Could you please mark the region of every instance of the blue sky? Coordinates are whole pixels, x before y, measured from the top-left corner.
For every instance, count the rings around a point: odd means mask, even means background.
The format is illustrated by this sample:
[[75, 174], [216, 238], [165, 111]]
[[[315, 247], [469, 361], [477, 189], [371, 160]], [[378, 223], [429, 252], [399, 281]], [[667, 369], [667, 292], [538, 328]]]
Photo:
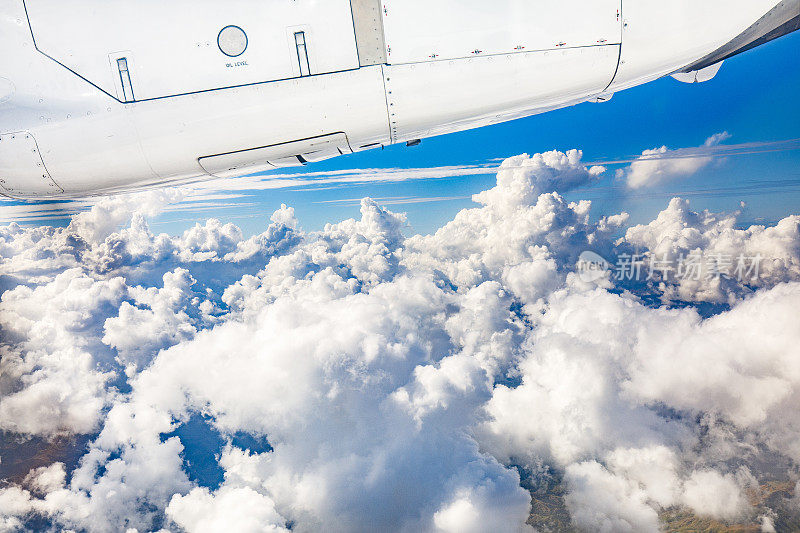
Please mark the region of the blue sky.
[[[645, 150], [665, 145], [672, 149], [698, 147], [711, 135], [727, 131], [731, 136], [724, 144], [767, 143], [800, 138], [800, 71], [797, 59], [800, 34], [794, 34], [727, 61], [716, 78], [709, 83], [688, 85], [667, 78], [617, 94], [610, 103], [587, 104], [500, 125], [424, 140], [422, 145], [410, 149], [402, 145], [347, 156], [299, 169], [290, 173], [324, 173], [357, 169], [420, 169], [485, 163], [518, 154], [577, 148], [584, 151], [584, 160], [602, 162], [635, 157]], [[201, 208], [190, 205], [163, 214], [151, 222], [154, 230], [175, 234], [210, 217], [239, 225], [247, 235], [263, 231], [272, 212], [284, 203], [294, 207], [302, 226], [309, 231], [321, 228], [327, 222], [358, 216], [358, 199], [369, 195], [394, 210], [407, 213], [411, 232], [433, 232], [460, 210], [471, 205], [470, 196], [494, 185], [494, 173], [490, 170], [477, 174], [414, 180], [302, 186], [256, 191], [201, 203]], [[794, 149], [721, 158], [689, 177], [632, 194], [615, 175], [613, 164], [602, 180], [589, 187], [569, 193], [569, 199], [593, 199], [595, 217], [627, 210], [635, 224], [650, 221], [672, 196], [687, 196], [694, 208], [728, 212], [739, 208], [742, 201], [747, 203], [742, 221], [769, 224], [797, 211], [800, 199], [800, 145], [796, 142], [785, 145]]]

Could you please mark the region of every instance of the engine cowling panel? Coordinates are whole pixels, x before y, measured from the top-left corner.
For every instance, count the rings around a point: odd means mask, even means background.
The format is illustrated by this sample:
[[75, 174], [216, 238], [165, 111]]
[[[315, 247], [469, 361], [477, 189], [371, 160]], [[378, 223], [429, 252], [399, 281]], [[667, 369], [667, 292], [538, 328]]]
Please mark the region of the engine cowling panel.
[[28, 18], [37, 49], [121, 102], [137, 101], [359, 68], [350, 0], [268, 0], [257, 2], [246, 0], [169, 0], [139, 0], [133, 7], [128, 0], [80, 1], [46, 0], [26, 0]]

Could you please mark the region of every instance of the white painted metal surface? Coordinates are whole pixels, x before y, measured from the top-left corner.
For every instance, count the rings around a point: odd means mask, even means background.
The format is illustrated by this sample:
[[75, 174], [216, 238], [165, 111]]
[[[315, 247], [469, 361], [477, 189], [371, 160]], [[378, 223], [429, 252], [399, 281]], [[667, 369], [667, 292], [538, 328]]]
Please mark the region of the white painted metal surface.
[[[0, 146], [0, 193], [20, 197], [86, 196], [216, 176], [229, 176], [317, 160], [353, 151], [487, 125], [583, 102], [607, 100], [613, 92], [683, 70], [733, 40], [773, 8], [780, 0], [495, 0], [385, 0], [385, 10], [377, 0], [139, 0], [0, 0]], [[22, 143], [1, 144], [16, 131], [30, 136]], [[308, 65], [303, 67], [300, 44], [307, 47]]]
[[617, 91], [652, 81], [676, 71], [713, 51], [734, 38], [755, 22], [777, 4], [779, 0], [623, 0], [623, 45], [620, 67], [612, 89]]
[[391, 64], [438, 60], [570, 47], [592, 46], [600, 44], [620, 44], [620, 0], [491, 0], [384, 0], [385, 10], [386, 43], [390, 51], [388, 58]]
[[[27, 12], [38, 49], [112, 95], [119, 96], [117, 65], [108, 58], [126, 57], [131, 64], [130, 70], [136, 99], [140, 100], [295, 77], [300, 75], [294, 38], [295, 31], [304, 31], [309, 42], [309, 59], [313, 73], [318, 74], [354, 69], [359, 66], [349, 0], [136, 0], [26, 0]], [[228, 55], [220, 46], [231, 48]]]
[[[44, 165], [36, 141], [29, 132], [15, 132], [0, 136], [0, 188], [9, 194], [22, 194], [45, 197], [64, 192], [52, 179]], [[34, 175], [36, 179], [31, 179]]]
[[[400, 142], [468, 129], [481, 125], [496, 123], [535, 113], [543, 108], [552, 109], [584, 101], [591, 95], [601, 93], [612, 81], [619, 55], [619, 46], [596, 46], [581, 48], [521, 53], [448, 61], [438, 61], [388, 66], [385, 70], [393, 142]], [[531, 95], [535, 95], [535, 107], [531, 106]]]
[[672, 75], [672, 77], [678, 81], [691, 84], [696, 83], [704, 83], [714, 79], [720, 70], [724, 62], [720, 62], [699, 70], [687, 72], [679, 72]]
[[387, 55], [383, 23], [384, 12], [381, 0], [350, 0], [352, 9], [360, 66], [368, 66], [386, 63]]
[[[215, 91], [176, 98], [137, 103], [130, 114], [148, 162], [161, 180], [179, 180], [195, 176], [203, 170], [196, 160], [201, 157], [283, 143], [338, 132], [346, 132], [355, 151], [362, 145], [388, 142], [388, 129], [384, 88], [380, 65], [353, 71], [322, 76], [312, 76], [289, 81], [261, 84], [223, 91]], [[298, 154], [288, 151], [285, 155], [289, 157]]]
[[13, 83], [9, 80], [5, 78], [0, 77], [0, 104], [10, 99], [13, 95], [15, 91], [15, 87]]
[[[230, 177], [283, 167], [300, 166], [309, 162], [316, 162], [352, 152], [345, 134], [337, 133], [303, 140], [223, 154], [203, 157], [199, 158], [199, 163], [208, 174], [218, 177]], [[285, 154], [294, 154], [289, 157]]]

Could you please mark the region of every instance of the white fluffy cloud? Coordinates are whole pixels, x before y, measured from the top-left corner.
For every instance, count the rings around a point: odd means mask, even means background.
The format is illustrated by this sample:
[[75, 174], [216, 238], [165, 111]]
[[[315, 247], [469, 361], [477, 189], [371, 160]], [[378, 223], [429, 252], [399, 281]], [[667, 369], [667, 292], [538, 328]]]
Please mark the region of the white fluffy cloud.
[[601, 166], [595, 166], [588, 168], [581, 162], [582, 151], [572, 150], [565, 153], [553, 151], [531, 156], [523, 155], [509, 158], [501, 164], [497, 178], [497, 186], [475, 196], [476, 201], [485, 205], [491, 205], [503, 211], [517, 206], [533, 204], [540, 194], [553, 191], [564, 192], [591, 183], [607, 170]]
[[[627, 184], [630, 189], [638, 189], [661, 184], [677, 178], [684, 178], [695, 174], [713, 162], [713, 154], [705, 155], [699, 155], [689, 150], [670, 150], [665, 145], [660, 148], [645, 150], [637, 161], [633, 162], [628, 169], [620, 172], [621, 175], [626, 177]], [[709, 137], [704, 143], [702, 148], [709, 149], [719, 145], [732, 136], [726, 132], [722, 132]]]
[[748, 506], [746, 499], [734, 476], [729, 474], [723, 475], [714, 471], [697, 471], [686, 481], [683, 501], [702, 516], [718, 517], [728, 520], [736, 520]]
[[[532, 493], [521, 487], [553, 482], [563, 486], [563, 504], [575, 526], [588, 531], [656, 531], [666, 509], [684, 508], [715, 519], [754, 521], [769, 509], [752, 509], [744, 493], [758, 489], [760, 451], [798, 462], [796, 403], [800, 400], [799, 329], [793, 317], [800, 304], [798, 221], [790, 217], [774, 228], [735, 229], [733, 215], [697, 214], [677, 199], [651, 224], [628, 229], [624, 239], [612, 241], [628, 217], [623, 214], [591, 222], [589, 202], [568, 202], [558, 193], [593, 181], [604, 169], [584, 167], [579, 151], [512, 157], [500, 170], [496, 187], [475, 196], [478, 207], [463, 210], [433, 235], [404, 237], [405, 218], [364, 199], [360, 219], [328, 224], [320, 233], [302, 233], [290, 207], [277, 210], [264, 233], [248, 239], [233, 225], [210, 219], [179, 236], [153, 235], [145, 219], [170, 196], [146, 196], [142, 213], [133, 199], [107, 200], [63, 229], [0, 227], [0, 259], [7, 287], [0, 300], [0, 428], [17, 436], [91, 435], [79, 462], [40, 465], [0, 489], [0, 529], [24, 529], [33, 519], [76, 530], [267, 531], [526, 531]], [[609, 276], [589, 283], [574, 273], [577, 257], [587, 249], [613, 255], [633, 248], [649, 253], [760, 254], [772, 261], [759, 281], [749, 284], [703, 278], [691, 287], [665, 282], [624, 288]], [[728, 309], [703, 319], [692, 303], [724, 300]], [[690, 304], [679, 308], [652, 308], [641, 293]]]
[[604, 533], [627, 532], [656, 532], [660, 530], [657, 512], [647, 502], [647, 495], [638, 485], [622, 476], [617, 476], [607, 471], [598, 462], [593, 461], [567, 466], [566, 476], [567, 482], [572, 489], [566, 500], [574, 521], [581, 529], [598, 531]]
[[[648, 224], [629, 228], [622, 242], [632, 249], [643, 251], [642, 258], [646, 266], [668, 265], [671, 270], [654, 279], [665, 299], [727, 303], [734, 303], [757, 287], [771, 287], [786, 281], [800, 281], [800, 216], [790, 216], [780, 221], [774, 227], [754, 226], [744, 229], [737, 229], [738, 213], [718, 214], [707, 212], [692, 212], [688, 202], [675, 197], [655, 220]], [[682, 264], [685, 272], [678, 270]]]
[[223, 488], [212, 495], [208, 489], [195, 488], [187, 496], [175, 495], [166, 510], [168, 517], [188, 533], [213, 533], [225, 530], [247, 533], [289, 532], [289, 530], [279, 524], [284, 520], [275, 510], [273, 502], [268, 498], [248, 487], [231, 489]]

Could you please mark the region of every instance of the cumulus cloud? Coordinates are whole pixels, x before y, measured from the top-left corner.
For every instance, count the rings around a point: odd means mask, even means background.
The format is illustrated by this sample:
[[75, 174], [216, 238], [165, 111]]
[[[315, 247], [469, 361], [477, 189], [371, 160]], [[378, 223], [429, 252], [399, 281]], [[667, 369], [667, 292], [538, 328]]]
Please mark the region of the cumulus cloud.
[[645, 150], [639, 159], [631, 164], [629, 168], [620, 171], [620, 175], [624, 176], [630, 189], [638, 189], [658, 185], [679, 178], [684, 178], [695, 174], [712, 163], [714, 159], [710, 149], [719, 145], [732, 136], [728, 132], [723, 132], [710, 136], [703, 145], [709, 155], [699, 155], [690, 150], [681, 149], [677, 150], [671, 150], [664, 146], [655, 149]]
[[[624, 213], [592, 222], [590, 202], [567, 202], [560, 193], [594, 181], [604, 170], [585, 166], [578, 151], [513, 157], [500, 168], [496, 187], [475, 196], [476, 206], [462, 211], [432, 235], [405, 236], [406, 219], [365, 198], [359, 218], [326, 225], [322, 232], [304, 233], [288, 206], [274, 212], [263, 233], [247, 239], [235, 225], [212, 219], [177, 236], [153, 234], [146, 218], [172, 200], [164, 195], [141, 205], [130, 198], [106, 200], [64, 228], [0, 227], [0, 257], [5, 288], [0, 301], [0, 428], [17, 438], [87, 435], [77, 461], [56, 460], [0, 487], [0, 528], [15, 531], [46, 523], [56, 528], [103, 532], [125, 530], [236, 531], [530, 531], [532, 499], [552, 497], [574, 527], [588, 531], [657, 531], [675, 509], [716, 520], [760, 524], [775, 513], [745, 496], [762, 490], [764, 458], [779, 457], [787, 465], [800, 460], [797, 446], [800, 330], [793, 319], [800, 302], [798, 221], [791, 217], [771, 228], [736, 229], [735, 216], [693, 212], [677, 199], [651, 224], [631, 228], [616, 242], [628, 219]], [[586, 249], [610, 256], [636, 249], [645, 254], [760, 254], [773, 260], [757, 281], [701, 279], [691, 286], [665, 279], [626, 285], [608, 273], [588, 281], [575, 268]], [[708, 300], [727, 304], [711, 317], [697, 310]]]
[[96, 429], [109, 392], [107, 387], [112, 375], [96, 362], [107, 353], [97, 340], [95, 332], [99, 329], [106, 313], [122, 301], [126, 284], [121, 278], [96, 280], [75, 267], [56, 274], [48, 283], [32, 287], [21, 285], [4, 292], [0, 305], [3, 356], [0, 360], [0, 426], [3, 430], [29, 434], [90, 433]]
[[571, 465], [567, 468], [566, 479], [572, 490], [566, 499], [574, 521], [581, 529], [599, 531], [604, 533], [621, 532], [655, 532], [660, 530], [657, 512], [647, 503], [646, 494], [640, 487], [623, 477], [612, 475], [598, 463], [593, 461]]
[[530, 205], [542, 193], [555, 191], [564, 192], [591, 183], [607, 170], [601, 166], [594, 166], [588, 169], [581, 161], [583, 153], [575, 149], [565, 153], [553, 151], [532, 156], [522, 155], [507, 159], [501, 164], [497, 177], [497, 186], [475, 196], [475, 201], [487, 205], [494, 205], [502, 210], [521, 205]]
[[734, 476], [729, 474], [725, 475], [712, 471], [697, 471], [686, 482], [683, 501], [702, 516], [711, 516], [734, 521], [748, 506], [744, 495]]
[[189, 533], [213, 533], [223, 530], [227, 530], [245, 533], [270, 532], [286, 532], [291, 531], [280, 525], [283, 520], [277, 513], [270, 499], [247, 487], [233, 489], [223, 488], [212, 495], [207, 489], [195, 488], [186, 496], [177, 495], [171, 500], [166, 512], [173, 522]]
[[201, 315], [208, 307], [208, 302], [199, 303], [199, 298], [193, 294], [191, 288], [196, 282], [186, 269], [178, 269], [163, 275], [163, 287], [153, 287], [149, 288], [135, 287], [129, 289], [128, 296], [133, 302], [123, 301], [119, 309], [118, 316], [107, 319], [104, 324], [103, 343], [117, 351], [117, 360], [125, 366], [127, 373], [132, 374], [139, 367], [147, 364], [153, 353], [157, 353], [161, 348], [170, 346], [192, 338], [197, 331], [189, 314], [195, 310]]
[[771, 287], [786, 281], [800, 281], [800, 216], [789, 216], [771, 227], [756, 225], [743, 229], [739, 228], [739, 213], [693, 212], [687, 200], [673, 198], [666, 209], [650, 223], [629, 228], [619, 244], [627, 245], [631, 253], [635, 250], [643, 251], [642, 261], [654, 270], [666, 266], [667, 270], [660, 271], [651, 281], [656, 284], [667, 299], [724, 303], [733, 303], [756, 288]]

